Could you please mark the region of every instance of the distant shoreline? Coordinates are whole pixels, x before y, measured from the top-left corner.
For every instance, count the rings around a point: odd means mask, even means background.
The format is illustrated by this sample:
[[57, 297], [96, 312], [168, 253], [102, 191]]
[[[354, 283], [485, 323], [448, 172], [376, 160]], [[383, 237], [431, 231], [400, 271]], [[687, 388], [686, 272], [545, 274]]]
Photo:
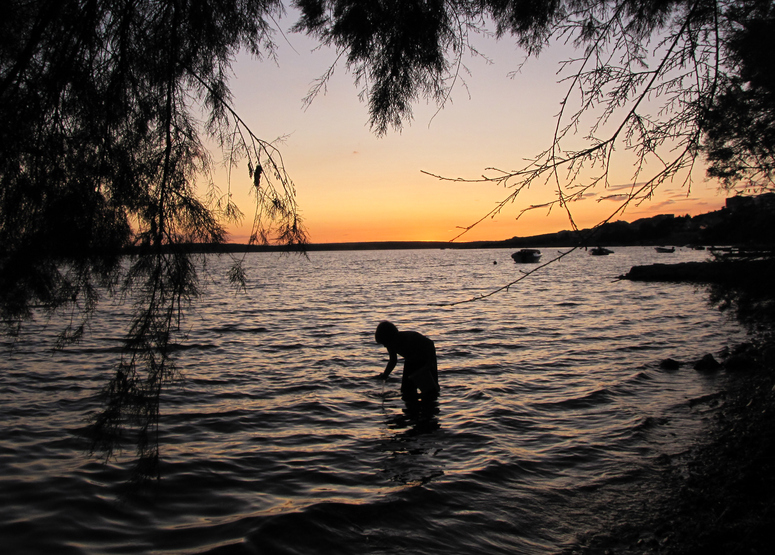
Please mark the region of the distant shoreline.
[[286, 252], [339, 251], [378, 250], [457, 249], [502, 248], [511, 248], [507, 241], [482, 241], [455, 243], [440, 241], [378, 241], [374, 242], [311, 243], [298, 245], [254, 245], [234, 243], [216, 244], [206, 244], [188, 245], [193, 250], [199, 252]]
[[312, 243], [301, 245], [282, 246], [278, 245], [252, 245], [232, 243], [217, 245], [196, 245], [190, 247], [199, 252], [343, 251], [368, 250], [448, 249], [537, 248], [547, 248], [647, 246], [703, 246], [749, 244], [769, 244], [773, 242], [771, 221], [773, 209], [769, 204], [736, 206], [741, 203], [728, 203], [731, 207], [695, 216], [666, 214], [636, 220], [630, 223], [623, 221], [608, 222], [590, 229], [572, 230], [499, 240], [487, 240], [460, 242], [446, 241], [376, 241]]
[[[302, 252], [380, 250], [450, 250], [516, 248], [560, 248], [585, 247], [578, 244], [548, 241], [530, 240], [533, 238], [520, 238], [516, 240], [460, 242], [455, 243], [438, 241], [394, 241], [372, 242], [326, 243], [310, 243], [302, 245], [252, 245], [235, 243], [215, 244], [192, 244], [186, 245], [191, 252], [214, 253], [241, 252]], [[652, 244], [641, 243], [615, 246], [653, 246], [671, 243], [656, 242]]]

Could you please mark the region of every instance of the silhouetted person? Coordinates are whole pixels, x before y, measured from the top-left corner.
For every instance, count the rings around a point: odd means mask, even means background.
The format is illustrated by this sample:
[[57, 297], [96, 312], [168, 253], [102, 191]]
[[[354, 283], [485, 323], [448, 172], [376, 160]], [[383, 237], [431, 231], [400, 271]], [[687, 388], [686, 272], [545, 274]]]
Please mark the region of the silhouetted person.
[[397, 364], [397, 355], [404, 357], [404, 365], [401, 389], [403, 399], [407, 401], [416, 401], [418, 397], [417, 390], [421, 391], [423, 401], [438, 398], [439, 390], [436, 352], [434, 342], [418, 332], [410, 331], [399, 332], [395, 325], [384, 320], [378, 325], [375, 335], [375, 340], [386, 347], [390, 357], [384, 372], [377, 377], [386, 380]]

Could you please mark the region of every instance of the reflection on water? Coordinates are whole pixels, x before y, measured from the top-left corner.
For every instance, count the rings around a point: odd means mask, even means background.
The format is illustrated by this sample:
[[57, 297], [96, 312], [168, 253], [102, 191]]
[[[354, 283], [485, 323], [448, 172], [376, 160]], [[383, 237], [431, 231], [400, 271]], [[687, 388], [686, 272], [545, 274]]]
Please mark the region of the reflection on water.
[[444, 448], [439, 417], [439, 401], [435, 399], [428, 402], [413, 402], [404, 407], [400, 413], [386, 416], [385, 424], [386, 430], [384, 443], [387, 456], [382, 470], [390, 481], [406, 485], [422, 485], [444, 475], [443, 459], [438, 456]]
[[[577, 251], [500, 296], [451, 308], [437, 304], [473, 297], [513, 280], [519, 271], [507, 250], [310, 253], [310, 259], [251, 253], [247, 294], [235, 294], [220, 277], [228, 261], [210, 260], [214, 285], [187, 317], [186, 335], [175, 355], [183, 378], [161, 398], [162, 479], [149, 494], [122, 500], [118, 492], [131, 464], [132, 452], [103, 466], [83, 451], [84, 416], [98, 407], [98, 393], [114, 366], [128, 306], [102, 306], [84, 343], [60, 353], [47, 350], [58, 324], [39, 318], [0, 364], [0, 542], [11, 553], [311, 553], [552, 553], [606, 515], [600, 512], [635, 501], [644, 483], [660, 469], [653, 462], [686, 449], [703, 423], [705, 404], [690, 402], [718, 391], [724, 375], [660, 369], [659, 362], [668, 357], [687, 362], [743, 339], [741, 330], [707, 305], [704, 295], [691, 286], [616, 281], [631, 265], [664, 260], [651, 249], [629, 248], [601, 258]], [[374, 343], [373, 329], [383, 319], [430, 336], [437, 345], [442, 395], [429, 406], [407, 406], [400, 398], [400, 368], [383, 386], [372, 378], [384, 368], [384, 348]], [[703, 253], [678, 250], [669, 261], [698, 259]]]

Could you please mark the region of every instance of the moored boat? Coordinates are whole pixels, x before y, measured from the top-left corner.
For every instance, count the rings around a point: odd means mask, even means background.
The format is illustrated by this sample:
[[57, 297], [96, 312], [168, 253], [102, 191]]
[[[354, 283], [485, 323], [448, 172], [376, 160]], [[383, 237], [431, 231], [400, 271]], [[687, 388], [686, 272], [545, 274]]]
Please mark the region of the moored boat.
[[675, 247], [655, 247], [656, 252], [661, 253], [671, 253], [675, 252]]
[[615, 251], [613, 251], [604, 247], [599, 246], [594, 248], [589, 251], [590, 254], [596, 256], [602, 256], [611, 254]]
[[513, 260], [518, 263], [531, 263], [540, 261], [541, 254], [540, 250], [526, 248], [514, 253], [511, 255]]

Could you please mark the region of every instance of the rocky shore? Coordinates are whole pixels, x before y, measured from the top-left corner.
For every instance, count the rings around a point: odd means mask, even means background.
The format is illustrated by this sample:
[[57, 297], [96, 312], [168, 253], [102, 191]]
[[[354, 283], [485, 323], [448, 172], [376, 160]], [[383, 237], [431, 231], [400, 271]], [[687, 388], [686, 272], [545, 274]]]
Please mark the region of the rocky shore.
[[775, 538], [772, 533], [775, 522], [775, 405], [773, 393], [773, 368], [770, 364], [751, 368], [738, 373], [719, 397], [708, 436], [683, 458], [676, 461], [664, 461], [675, 493], [673, 504], [654, 519], [653, 526], [653, 539], [645, 544], [639, 539], [636, 544], [648, 548], [636, 550], [641, 553], [690, 554], [765, 554], [775, 552]]
[[688, 262], [673, 264], [655, 264], [632, 267], [628, 273], [624, 274], [619, 278], [635, 281], [664, 282], [685, 282], [739, 285], [752, 279], [761, 280], [765, 276], [772, 276], [773, 270], [773, 261], [768, 259], [761, 260], [745, 260], [722, 262]]
[[647, 463], [650, 480], [642, 499], [616, 514], [614, 527], [586, 534], [565, 555], [615, 554], [696, 555], [768, 554], [775, 552], [775, 537], [772, 533], [775, 516], [775, 384], [772, 361], [765, 365], [762, 353], [757, 351], [753, 365], [731, 371], [722, 362], [717, 371], [732, 372], [727, 388], [718, 394], [692, 401], [693, 406], [700, 405], [709, 420], [707, 434], [679, 455], [659, 455]]
[[[677, 264], [635, 268], [621, 278], [654, 281], [684, 281], [724, 284], [726, 298], [744, 298], [746, 287], [754, 284], [755, 302], [766, 309], [756, 312], [755, 323], [747, 317], [745, 323], [752, 328], [752, 343], [727, 347], [701, 361], [682, 364], [676, 361], [663, 361], [663, 368], [684, 371], [725, 373], [726, 386], [720, 393], [690, 402], [695, 409], [702, 410], [708, 423], [706, 434], [678, 455], [657, 455], [645, 464], [644, 495], [615, 516], [613, 526], [584, 534], [564, 554], [649, 554], [672, 555], [743, 554], [750, 555], [775, 553], [775, 380], [775, 345], [772, 322], [772, 263], [764, 262], [758, 264]], [[740, 304], [751, 305], [750, 297]]]

